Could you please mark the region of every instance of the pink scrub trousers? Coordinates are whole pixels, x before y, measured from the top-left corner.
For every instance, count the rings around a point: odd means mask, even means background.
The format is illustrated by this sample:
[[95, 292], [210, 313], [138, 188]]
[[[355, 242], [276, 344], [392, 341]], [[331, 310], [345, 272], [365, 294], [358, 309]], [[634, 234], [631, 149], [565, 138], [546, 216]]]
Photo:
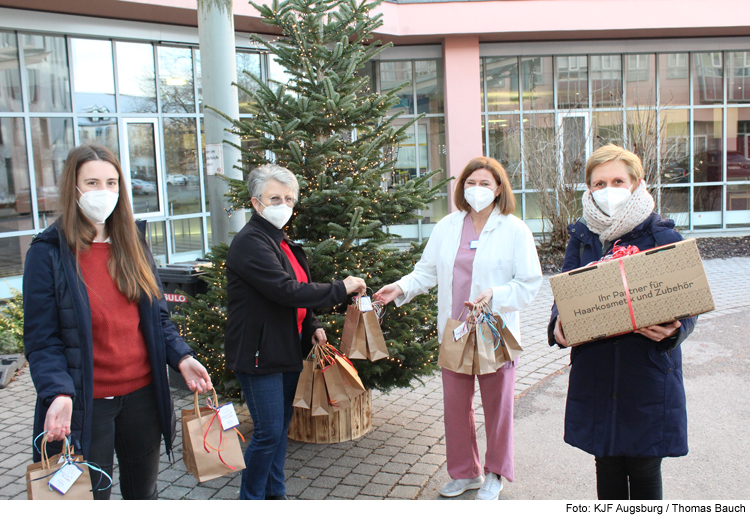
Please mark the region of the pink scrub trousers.
[[[482, 468], [477, 441], [473, 401], [475, 392], [475, 375], [459, 374], [442, 368], [444, 415], [446, 437], [447, 469], [451, 479], [470, 479], [482, 475]], [[502, 476], [512, 482], [514, 478], [513, 447], [513, 414], [515, 379], [515, 365], [508, 361], [504, 367], [491, 374], [478, 375], [482, 404], [484, 412], [487, 447], [485, 456], [484, 473], [491, 472]]]

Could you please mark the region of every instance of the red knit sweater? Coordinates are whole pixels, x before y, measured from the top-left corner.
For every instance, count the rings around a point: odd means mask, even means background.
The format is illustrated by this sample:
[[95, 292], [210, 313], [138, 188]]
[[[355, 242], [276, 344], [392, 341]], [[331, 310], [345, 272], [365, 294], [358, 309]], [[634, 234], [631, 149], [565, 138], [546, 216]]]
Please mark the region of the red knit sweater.
[[140, 325], [140, 318], [138, 302], [131, 303], [119, 290], [116, 283], [111, 277], [107, 267], [110, 256], [110, 243], [93, 243], [90, 250], [79, 254], [79, 264], [87, 289], [92, 319], [93, 343], [93, 395], [95, 399], [128, 394], [151, 383], [152, 375], [147, 349]]

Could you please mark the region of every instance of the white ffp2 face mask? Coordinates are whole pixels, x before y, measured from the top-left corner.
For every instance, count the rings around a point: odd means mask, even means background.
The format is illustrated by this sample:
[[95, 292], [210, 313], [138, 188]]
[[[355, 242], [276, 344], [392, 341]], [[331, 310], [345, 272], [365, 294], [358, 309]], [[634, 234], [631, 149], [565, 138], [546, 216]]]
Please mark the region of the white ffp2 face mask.
[[616, 187], [608, 187], [593, 192], [592, 196], [595, 202], [604, 213], [611, 217], [615, 216], [625, 205], [632, 195], [628, 188]]
[[282, 229], [290, 219], [293, 213], [293, 208], [285, 204], [266, 206], [264, 203], [264, 208], [260, 215], [278, 229]]
[[84, 193], [77, 187], [81, 195], [78, 204], [84, 214], [95, 223], [100, 224], [104, 224], [106, 220], [112, 213], [119, 199], [119, 193], [106, 190], [95, 190]]
[[464, 190], [464, 197], [469, 205], [477, 212], [480, 212], [493, 203], [496, 197], [494, 193], [494, 189], [490, 189], [483, 187], [473, 186], [475, 187], [470, 187]]

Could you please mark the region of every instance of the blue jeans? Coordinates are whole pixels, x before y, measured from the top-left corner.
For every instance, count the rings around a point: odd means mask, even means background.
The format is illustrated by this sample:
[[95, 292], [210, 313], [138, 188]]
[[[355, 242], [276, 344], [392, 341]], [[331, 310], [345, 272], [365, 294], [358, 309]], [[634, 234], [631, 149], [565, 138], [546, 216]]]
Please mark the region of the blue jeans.
[[284, 466], [286, 453], [288, 429], [293, 413], [293, 401], [300, 373], [296, 372], [254, 376], [235, 373], [244, 394], [254, 425], [252, 438], [244, 454], [246, 468], [242, 474], [242, 483], [240, 493], [240, 500], [263, 500], [267, 496], [281, 496], [286, 494]]

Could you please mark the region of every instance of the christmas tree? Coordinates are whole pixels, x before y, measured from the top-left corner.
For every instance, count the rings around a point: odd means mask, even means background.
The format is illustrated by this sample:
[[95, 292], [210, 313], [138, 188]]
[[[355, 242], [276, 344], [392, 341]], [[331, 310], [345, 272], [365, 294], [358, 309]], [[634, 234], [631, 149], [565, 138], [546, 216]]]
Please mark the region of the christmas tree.
[[[442, 187], [428, 185], [435, 173], [425, 174], [398, 185], [388, 185], [395, 161], [393, 153], [417, 118], [397, 128], [391, 124], [400, 115], [388, 112], [398, 101], [396, 94], [402, 86], [381, 94], [370, 91], [370, 79], [361, 73], [366, 65], [384, 46], [378, 41], [371, 42], [373, 31], [382, 25], [381, 16], [369, 13], [380, 1], [358, 3], [353, 0], [288, 0], [267, 6], [251, 3], [280, 37], [270, 41], [256, 35], [255, 40], [267, 48], [291, 78], [287, 83], [266, 82], [247, 71], [254, 85], [237, 87], [245, 93], [256, 118], [249, 121], [232, 120], [233, 129], [242, 140], [236, 146], [242, 150], [244, 168], [273, 162], [295, 172], [300, 182], [300, 201], [286, 229], [290, 238], [303, 244], [309, 257], [312, 281], [327, 282], [352, 275], [364, 278], [373, 292], [410, 271], [420, 256], [424, 245], [412, 244], [408, 250], [397, 249], [387, 226], [415, 221]], [[355, 365], [366, 386], [383, 390], [408, 386], [411, 381], [434, 371], [437, 354], [434, 295], [423, 295], [402, 308], [388, 305], [382, 326], [391, 358], [377, 362], [356, 361]], [[225, 298], [219, 265], [214, 268], [209, 294], [186, 307], [186, 322], [195, 334], [210, 340], [200, 310], [219, 313], [221, 300]], [[331, 343], [338, 347], [346, 306], [318, 313]], [[251, 208], [246, 184], [232, 181], [231, 199], [237, 208]], [[194, 349], [202, 348], [201, 339], [195, 338]], [[220, 253], [214, 250], [213, 262], [220, 260]], [[218, 373], [210, 367], [212, 377]]]

